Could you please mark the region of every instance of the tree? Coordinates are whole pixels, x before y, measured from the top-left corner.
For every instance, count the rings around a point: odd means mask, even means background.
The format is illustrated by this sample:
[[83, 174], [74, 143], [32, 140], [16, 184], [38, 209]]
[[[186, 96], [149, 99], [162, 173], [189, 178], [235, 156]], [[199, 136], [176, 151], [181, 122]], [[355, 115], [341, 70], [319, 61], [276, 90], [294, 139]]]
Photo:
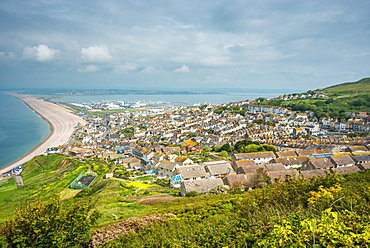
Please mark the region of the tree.
[[48, 202], [44, 202], [37, 200], [25, 206], [15, 209], [15, 219], [7, 221], [0, 228], [0, 236], [4, 237], [9, 247], [76, 247], [87, 246], [91, 237], [90, 229], [96, 222], [100, 215], [96, 210], [92, 210], [95, 201], [87, 201], [83, 203], [75, 203], [69, 206], [64, 205], [58, 197], [54, 197]]
[[350, 138], [357, 137], [357, 134], [353, 133], [348, 133], [347, 136], [348, 137]]
[[253, 141], [248, 139], [243, 139], [245, 140], [241, 140], [235, 143], [234, 149], [237, 150], [239, 151], [237, 152], [244, 152], [245, 145], [246, 146], [252, 144], [260, 145], [258, 144], [261, 144], [257, 141]]
[[226, 152], [231, 153], [232, 152], [234, 148], [228, 143], [227, 143], [223, 145], [222, 145], [220, 149], [220, 151], [228, 151]]
[[227, 152], [227, 151], [224, 150], [220, 152], [219, 155], [220, 157], [227, 158], [229, 156]]
[[247, 153], [257, 152], [261, 151], [261, 146], [259, 145], [253, 144], [249, 144], [251, 145], [248, 145], [244, 148], [244, 152]]
[[262, 147], [267, 151], [271, 151], [276, 152], [277, 150], [277, 148], [273, 145], [267, 144], [263, 144]]
[[369, 135], [370, 135], [370, 132], [363, 132], [362, 134], [361, 132], [361, 137], [365, 137]]

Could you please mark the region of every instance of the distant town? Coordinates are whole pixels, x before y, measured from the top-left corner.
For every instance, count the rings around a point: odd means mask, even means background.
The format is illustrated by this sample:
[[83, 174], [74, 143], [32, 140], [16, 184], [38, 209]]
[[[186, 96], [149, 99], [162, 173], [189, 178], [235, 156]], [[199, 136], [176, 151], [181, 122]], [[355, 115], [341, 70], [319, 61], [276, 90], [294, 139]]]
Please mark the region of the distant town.
[[[192, 106], [173, 106], [167, 102], [143, 101], [128, 102], [118, 101], [102, 101], [95, 103], [66, 103], [78, 110], [88, 124], [77, 128], [69, 143], [60, 147], [48, 149], [47, 154], [61, 153], [81, 159], [95, 156], [113, 162], [113, 169], [105, 177], [133, 177], [145, 174], [155, 175], [172, 187], [181, 188], [181, 195], [185, 196], [188, 192], [206, 193], [221, 185], [231, 187], [237, 183], [250, 184], [263, 174], [273, 183], [286, 180], [287, 175], [294, 177], [320, 175], [325, 176], [325, 170], [340, 173], [350, 173], [370, 167], [370, 149], [366, 133], [370, 131], [370, 116], [363, 112], [352, 113], [353, 118], [346, 122], [339, 122], [335, 119], [326, 117], [316, 121], [311, 112], [299, 113], [280, 107], [257, 105], [250, 101], [243, 101], [225, 104], [208, 104]], [[234, 145], [247, 141], [242, 149], [233, 150]], [[305, 97], [291, 95], [278, 98]], [[106, 110], [124, 110], [111, 113]]]

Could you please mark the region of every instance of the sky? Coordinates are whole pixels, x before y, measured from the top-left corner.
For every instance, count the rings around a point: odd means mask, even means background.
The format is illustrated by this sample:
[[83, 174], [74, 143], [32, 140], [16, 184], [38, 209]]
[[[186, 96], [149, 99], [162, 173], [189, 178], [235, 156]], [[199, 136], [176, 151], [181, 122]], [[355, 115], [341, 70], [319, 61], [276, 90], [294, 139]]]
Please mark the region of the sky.
[[225, 88], [248, 89], [292, 89], [305, 90], [321, 88], [345, 82], [353, 82], [370, 75], [370, 0], [309, 0], [170, 0], [31, 0], [0, 0], [0, 89], [21, 88], [65, 88], [84, 89], [106, 88], [113, 89], [202, 89]]

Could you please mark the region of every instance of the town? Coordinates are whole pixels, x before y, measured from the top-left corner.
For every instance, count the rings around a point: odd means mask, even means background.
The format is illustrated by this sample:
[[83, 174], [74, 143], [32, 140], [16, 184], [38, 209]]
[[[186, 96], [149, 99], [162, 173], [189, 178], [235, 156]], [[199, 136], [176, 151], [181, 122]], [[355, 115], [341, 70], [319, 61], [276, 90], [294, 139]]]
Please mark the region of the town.
[[[191, 192], [206, 193], [220, 186], [232, 187], [238, 184], [248, 185], [252, 188], [262, 181], [267, 184], [286, 180], [287, 175], [292, 177], [320, 175], [325, 176], [325, 170], [343, 174], [370, 168], [370, 149], [366, 135], [370, 128], [370, 118], [365, 112], [354, 113], [353, 118], [347, 122], [339, 122], [331, 118], [324, 118], [318, 121], [314, 119], [310, 113], [298, 113], [284, 108], [253, 104], [249, 100], [225, 104], [213, 104], [183, 107], [179, 106], [159, 106], [161, 103], [154, 103], [155, 108], [148, 108], [143, 102], [141, 111], [128, 111], [105, 114], [83, 114], [88, 124], [77, 129], [68, 145], [48, 150], [47, 153], [62, 153], [81, 159], [93, 156], [99, 157], [113, 162], [113, 168], [105, 177], [133, 177], [144, 174], [153, 175], [166, 180], [171, 187], [180, 188], [182, 197]], [[94, 105], [69, 103], [82, 110], [87, 109], [106, 110], [117, 104], [106, 102]], [[244, 140], [250, 143], [237, 150], [232, 150], [233, 146]], [[363, 137], [357, 137], [356, 133], [364, 133]], [[136, 108], [140, 107], [135, 103]]]

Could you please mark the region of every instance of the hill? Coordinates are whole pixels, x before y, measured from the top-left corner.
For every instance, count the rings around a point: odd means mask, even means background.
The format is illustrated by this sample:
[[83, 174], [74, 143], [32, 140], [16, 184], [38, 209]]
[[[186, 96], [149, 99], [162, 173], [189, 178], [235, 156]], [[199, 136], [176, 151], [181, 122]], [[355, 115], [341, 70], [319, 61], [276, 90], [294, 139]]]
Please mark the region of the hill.
[[323, 92], [329, 95], [338, 95], [359, 94], [366, 94], [370, 93], [370, 78], [364, 78], [356, 82], [349, 82], [336, 85], [328, 87], [323, 89]]
[[[256, 99], [255, 104], [285, 107], [291, 110], [301, 112], [310, 111], [314, 112], [314, 115], [318, 120], [323, 117], [329, 117], [337, 119], [340, 121], [347, 121], [348, 119], [353, 117], [346, 114], [346, 112], [370, 112], [370, 78], [365, 78], [355, 82], [345, 83], [328, 87], [324, 89], [310, 90], [303, 93], [291, 94], [287, 101], [281, 98], [267, 99]], [[313, 97], [316, 95], [321, 95], [321, 97]]]

